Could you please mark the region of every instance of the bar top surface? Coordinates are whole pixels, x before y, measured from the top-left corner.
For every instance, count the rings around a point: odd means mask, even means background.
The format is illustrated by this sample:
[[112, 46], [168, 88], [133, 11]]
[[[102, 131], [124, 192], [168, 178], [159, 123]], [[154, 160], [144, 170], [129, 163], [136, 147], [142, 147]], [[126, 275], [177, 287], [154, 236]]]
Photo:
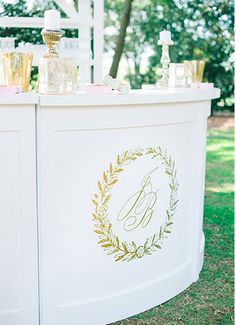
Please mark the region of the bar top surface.
[[203, 101], [215, 99], [220, 97], [220, 89], [215, 88], [211, 89], [200, 89], [178, 88], [168, 88], [170, 89], [152, 90], [131, 90], [130, 94], [126, 95], [117, 94], [105, 95], [90, 95], [82, 93], [79, 93], [75, 95], [42, 95], [35, 93], [27, 93], [11, 95], [0, 95], [0, 105], [13, 105], [36, 104], [40, 104], [40, 106], [54, 107], [83, 106], [97, 106], [120, 105], [130, 105], [153, 104], [163, 103], [186, 102]]

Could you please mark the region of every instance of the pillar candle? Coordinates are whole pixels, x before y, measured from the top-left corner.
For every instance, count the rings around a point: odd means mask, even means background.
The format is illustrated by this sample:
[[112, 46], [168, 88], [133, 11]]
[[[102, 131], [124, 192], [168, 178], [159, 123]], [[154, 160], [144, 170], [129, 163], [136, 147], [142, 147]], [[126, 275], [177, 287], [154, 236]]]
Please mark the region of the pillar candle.
[[60, 12], [56, 10], [52, 9], [53, 10], [49, 10], [45, 11], [44, 16], [44, 29], [49, 30], [60, 30]]
[[160, 41], [168, 42], [171, 41], [171, 35], [170, 31], [164, 30], [165, 31], [161, 31], [160, 34]]

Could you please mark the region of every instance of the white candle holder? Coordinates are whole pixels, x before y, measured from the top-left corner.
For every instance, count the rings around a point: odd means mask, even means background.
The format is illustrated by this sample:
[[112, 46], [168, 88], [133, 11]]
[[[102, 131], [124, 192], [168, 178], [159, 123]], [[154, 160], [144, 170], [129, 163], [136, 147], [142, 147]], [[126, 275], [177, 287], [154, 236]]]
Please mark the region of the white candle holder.
[[162, 46], [162, 55], [161, 59], [162, 69], [162, 76], [160, 82], [160, 86], [163, 87], [168, 87], [169, 73], [169, 65], [170, 61], [169, 52], [169, 46], [174, 44], [175, 43], [171, 40], [166, 41], [164, 40], [159, 40], [157, 44]]

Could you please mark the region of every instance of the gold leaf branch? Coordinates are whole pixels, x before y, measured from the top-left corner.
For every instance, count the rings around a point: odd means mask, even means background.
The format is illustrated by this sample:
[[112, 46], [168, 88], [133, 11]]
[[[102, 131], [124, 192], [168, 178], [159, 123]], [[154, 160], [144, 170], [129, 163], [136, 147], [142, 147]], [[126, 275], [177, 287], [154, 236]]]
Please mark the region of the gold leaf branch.
[[[98, 193], [94, 194], [92, 201], [95, 207], [95, 210], [92, 215], [92, 219], [94, 222], [95, 232], [99, 238], [98, 244], [106, 251], [108, 255], [114, 255], [115, 261], [128, 261], [143, 257], [145, 255], [150, 255], [155, 251], [161, 248], [162, 240], [166, 238], [169, 233], [171, 233], [171, 227], [173, 224], [173, 217], [176, 212], [178, 203], [177, 194], [179, 184], [177, 177], [177, 171], [175, 167], [175, 163], [170, 156], [167, 155], [167, 151], [158, 146], [159, 147], [149, 147], [145, 150], [141, 149], [137, 149], [132, 151], [124, 151], [121, 155], [117, 155], [116, 162], [109, 165], [109, 169], [104, 172], [102, 180], [98, 181]], [[168, 209], [166, 211], [165, 223], [160, 226], [159, 232], [146, 239], [143, 245], [138, 245], [133, 241], [127, 243], [126, 241], [122, 242], [117, 235], [114, 235], [112, 231], [112, 224], [108, 218], [108, 204], [112, 194], [108, 193], [118, 181], [118, 175], [124, 170], [125, 166], [135, 161], [140, 157], [146, 155], [150, 155], [152, 159], [158, 158], [165, 169], [165, 172], [169, 179], [170, 197]]]

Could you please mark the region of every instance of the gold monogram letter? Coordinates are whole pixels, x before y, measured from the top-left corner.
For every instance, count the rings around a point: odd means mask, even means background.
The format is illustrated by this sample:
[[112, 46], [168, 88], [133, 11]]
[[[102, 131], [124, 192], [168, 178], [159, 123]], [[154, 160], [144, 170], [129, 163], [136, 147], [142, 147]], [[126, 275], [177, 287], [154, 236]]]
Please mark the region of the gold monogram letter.
[[151, 220], [153, 216], [154, 210], [157, 200], [157, 194], [158, 190], [154, 192], [152, 188], [151, 178], [152, 174], [159, 168], [157, 167], [144, 176], [141, 182], [141, 189], [132, 195], [126, 202], [118, 214], [117, 219], [119, 221], [124, 221], [123, 226], [125, 231], [131, 231], [138, 228], [141, 225], [144, 229], [148, 225]]

